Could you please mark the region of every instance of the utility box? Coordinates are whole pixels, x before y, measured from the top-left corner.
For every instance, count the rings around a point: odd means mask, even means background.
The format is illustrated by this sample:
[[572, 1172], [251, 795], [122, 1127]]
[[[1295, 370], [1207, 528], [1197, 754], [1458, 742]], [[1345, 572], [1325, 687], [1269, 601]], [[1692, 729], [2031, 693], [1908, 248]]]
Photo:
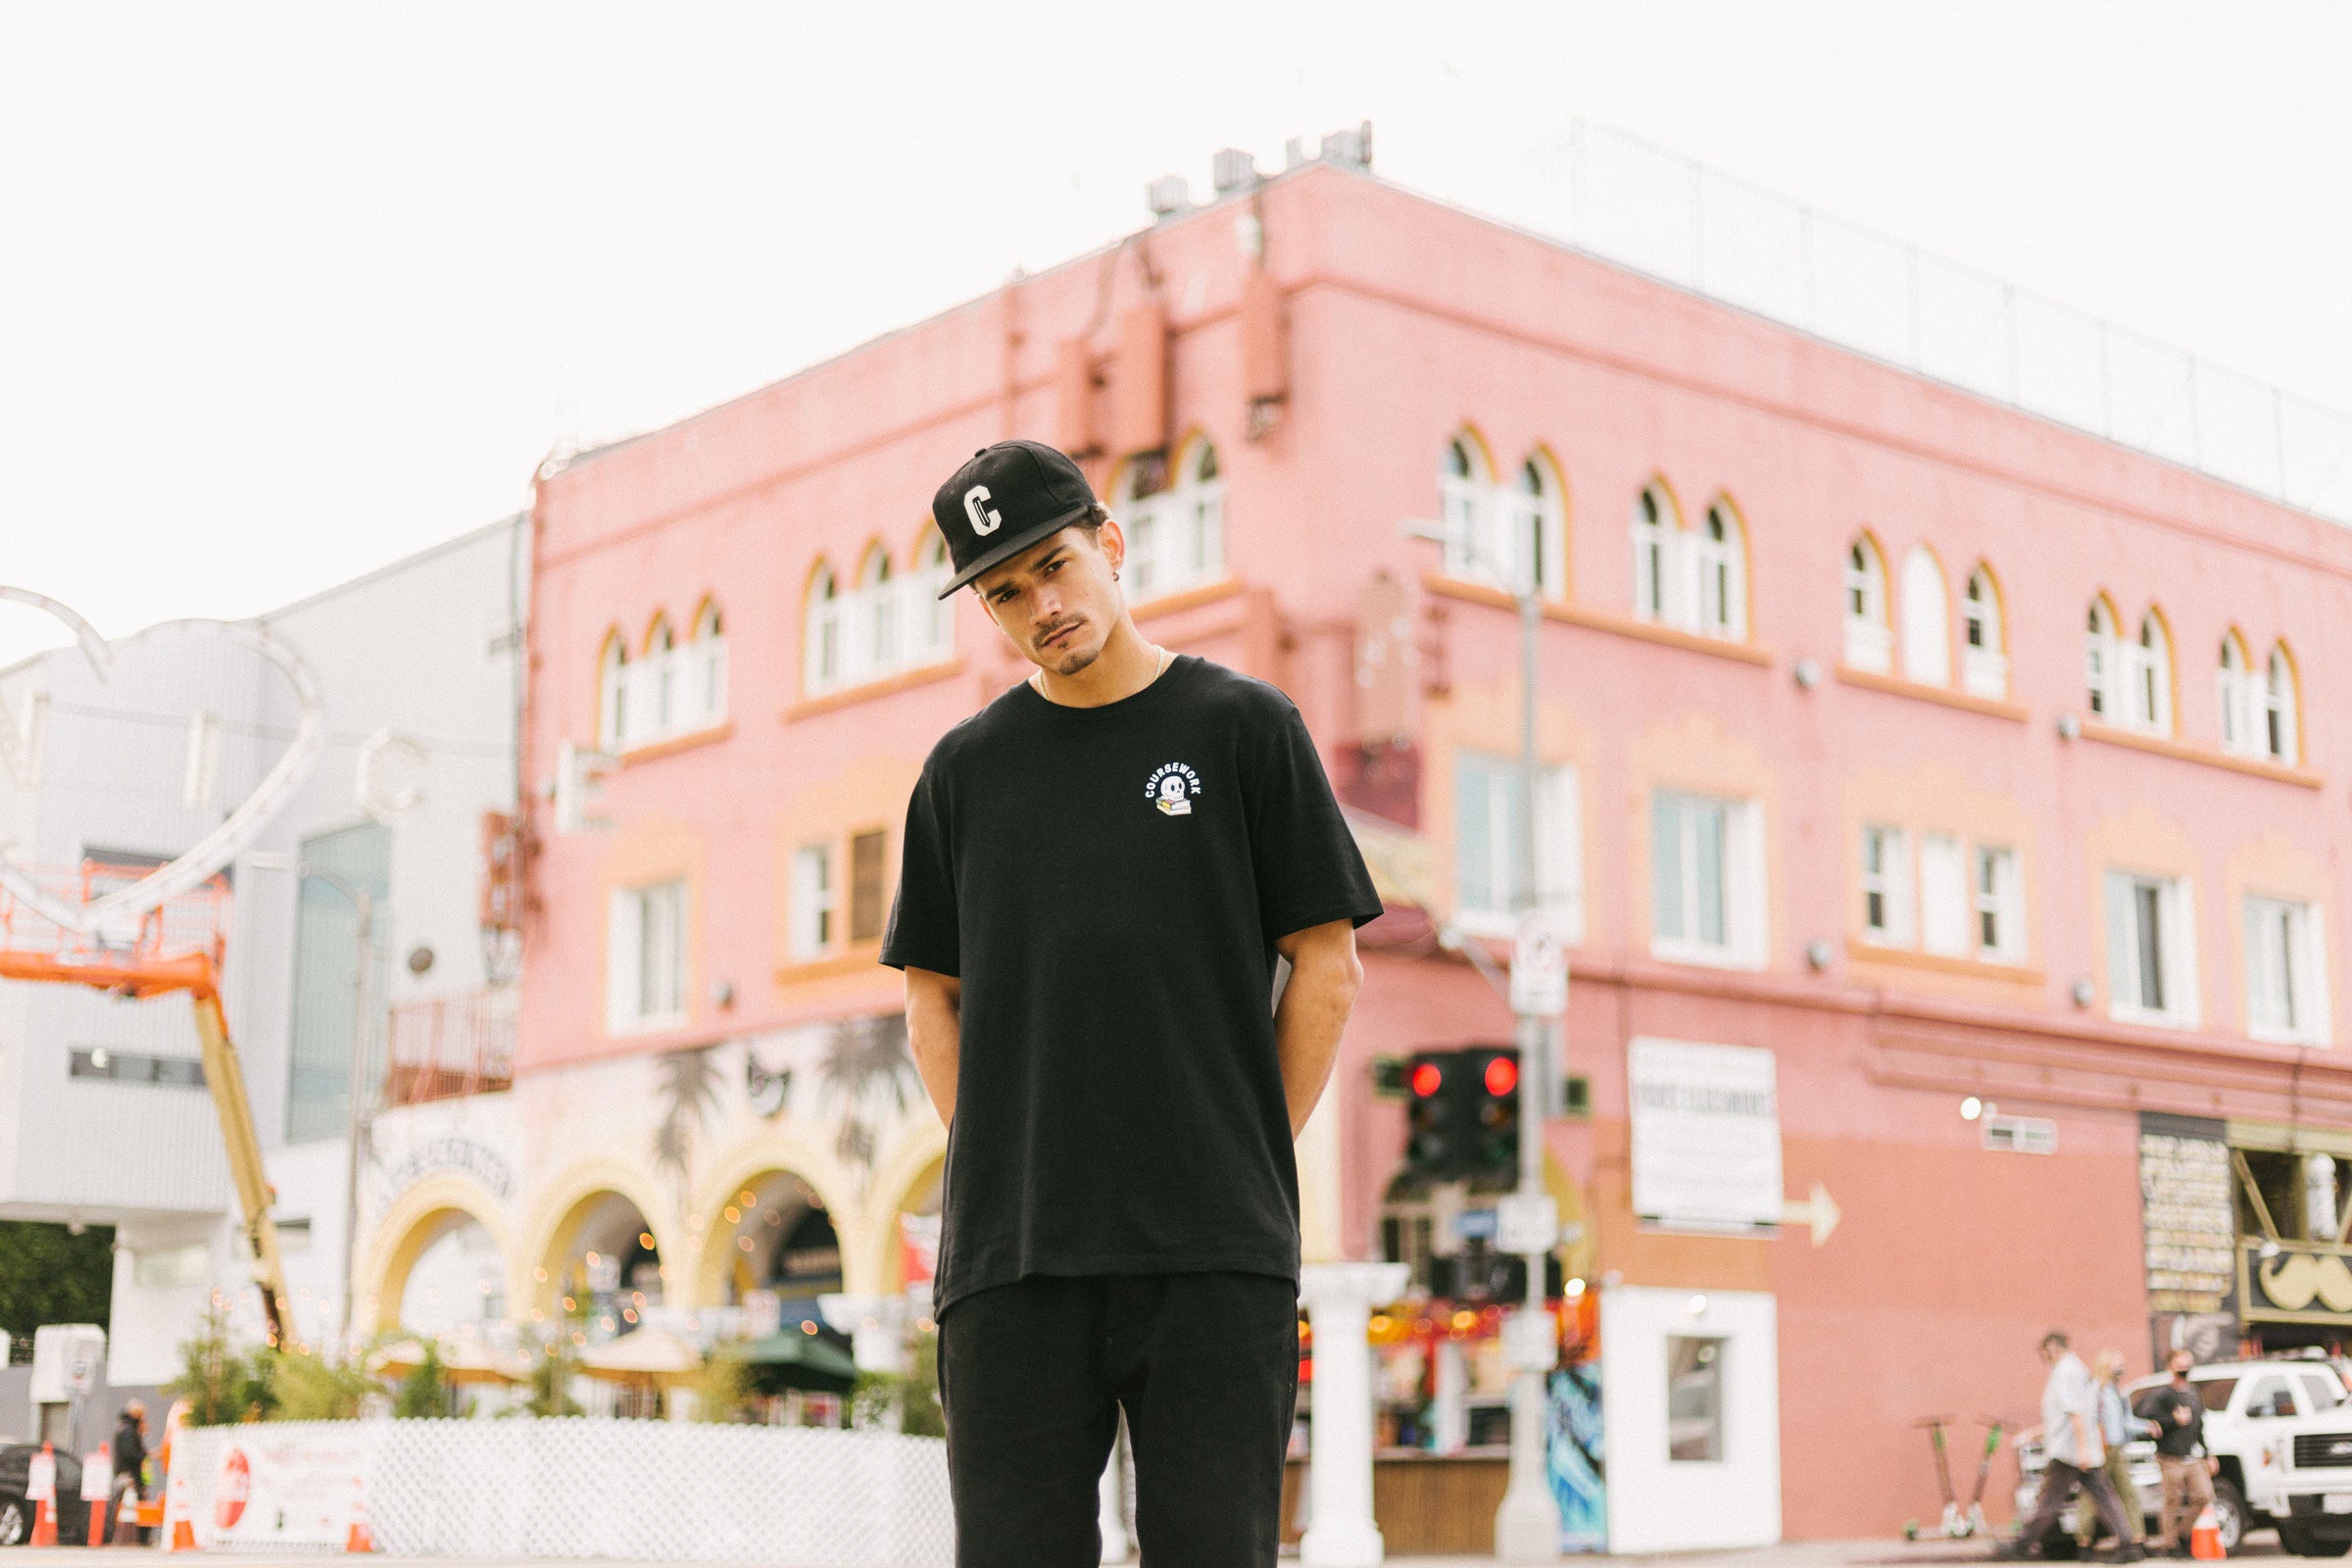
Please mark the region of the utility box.
[[106, 1358], [106, 1331], [94, 1324], [44, 1325], [36, 1329], [29, 1390], [33, 1442], [53, 1442], [76, 1453], [74, 1422], [81, 1403], [97, 1387]]

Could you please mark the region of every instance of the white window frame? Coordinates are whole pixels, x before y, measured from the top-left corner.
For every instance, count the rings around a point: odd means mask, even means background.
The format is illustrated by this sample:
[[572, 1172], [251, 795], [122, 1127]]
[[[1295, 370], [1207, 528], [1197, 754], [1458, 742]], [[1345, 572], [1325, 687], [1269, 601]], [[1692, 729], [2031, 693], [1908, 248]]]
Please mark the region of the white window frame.
[[[1867, 942], [1879, 947], [1905, 948], [1912, 945], [1913, 922], [1908, 836], [1901, 828], [1870, 823], [1862, 829], [1860, 871], [1862, 902], [1862, 928]], [[1872, 898], [1877, 898], [1881, 918], [1875, 924], [1872, 918]]]
[[920, 628], [916, 663], [939, 663], [954, 657], [956, 609], [960, 595], [941, 597], [955, 571], [943, 538], [934, 530], [927, 533], [917, 553], [918, 568], [907, 577], [908, 604], [907, 626]]
[[2262, 682], [2258, 710], [2262, 716], [2261, 732], [2258, 738], [2263, 754], [2276, 761], [2292, 766], [2300, 762], [2299, 709], [2296, 674], [2291, 659], [2282, 646], [2274, 645]]
[[[1761, 809], [1755, 801], [1660, 788], [1651, 796], [1651, 954], [1662, 960], [1722, 968], [1761, 969], [1765, 935]], [[1720, 813], [1721, 942], [1711, 942], [1693, 932], [1698, 928], [1688, 912], [1695, 910], [1701, 891], [1695, 850], [1711, 813]], [[1679, 901], [1687, 912], [1682, 930], [1661, 929], [1665, 908], [1657, 891], [1667, 869], [1658, 851], [1663, 834], [1670, 830], [1675, 834], [1681, 882]]]
[[[1454, 754], [1454, 923], [1466, 933], [1506, 938], [1517, 930], [1516, 895], [1521, 881], [1515, 801], [1520, 764], [1518, 758], [1467, 750]], [[1540, 767], [1537, 804], [1538, 902], [1566, 942], [1582, 942], [1584, 931], [1582, 869], [1583, 835], [1580, 775], [1572, 765], [1557, 762]], [[1483, 882], [1491, 895], [1499, 893], [1501, 907], [1469, 902], [1474, 879], [1465, 873], [1475, 847], [1484, 851]], [[1488, 830], [1484, 846], [1472, 846], [1463, 830], [1474, 790]]]
[[616, 756], [628, 746], [629, 697], [632, 674], [624, 641], [617, 633], [609, 635], [600, 659], [598, 749]]
[[2115, 641], [2123, 700], [2117, 719], [2123, 727], [2144, 734], [2163, 736], [2173, 733], [2173, 699], [2169, 635], [2153, 610], [2142, 616], [2138, 638], [2131, 642]]
[[[2103, 887], [2108, 939], [2109, 1012], [2118, 1021], [2175, 1028], [2194, 1028], [2199, 1020], [2199, 1006], [2193, 888], [2186, 878], [2110, 869], [2104, 874]], [[2145, 1001], [2142, 954], [2150, 948], [2139, 916], [2152, 906], [2158, 923], [2153, 948], [2157, 962], [2157, 1006]]]
[[2085, 630], [2085, 681], [2086, 703], [2093, 720], [2118, 727], [2126, 727], [2123, 711], [2130, 682], [2122, 677], [2123, 648], [2114, 615], [2103, 599], [2094, 599], [2087, 612]]
[[793, 854], [788, 890], [788, 953], [793, 958], [806, 961], [823, 957], [838, 945], [840, 927], [838, 879], [833, 873], [835, 856], [832, 844], [814, 843], [800, 846]]
[[1637, 619], [1658, 624], [1679, 625], [1685, 619], [1682, 603], [1684, 586], [1683, 542], [1679, 514], [1663, 486], [1653, 482], [1644, 486], [1635, 499], [1631, 519], [1634, 560], [1634, 614]]
[[1145, 470], [1139, 463], [1127, 466], [1116, 490], [1113, 510], [1125, 532], [1128, 549], [1122, 574], [1131, 604], [1139, 604], [1190, 589], [1226, 579], [1225, 487], [1213, 442], [1199, 436], [1181, 450], [1167, 487], [1148, 495], [1138, 495], [1135, 488]]
[[1952, 676], [1948, 586], [1939, 563], [1924, 545], [1914, 547], [1905, 557], [1901, 570], [1900, 601], [1900, 644], [1904, 678], [1918, 684], [1948, 687]]
[[1849, 546], [1842, 576], [1843, 661], [1848, 667], [1871, 673], [1888, 674], [1892, 666], [1892, 635], [1887, 613], [1887, 580], [1883, 557], [1868, 535], [1858, 535]]
[[687, 1022], [686, 986], [688, 937], [686, 884], [682, 878], [612, 890], [609, 909], [607, 952], [608, 1028], [614, 1035], [645, 1033], [683, 1026]]
[[2240, 639], [2233, 632], [2223, 640], [2217, 669], [2220, 743], [2224, 751], [2238, 756], [2262, 756], [2265, 751], [2265, 739], [2256, 718], [2263, 710], [2262, 692], [2249, 667], [2246, 652]]
[[829, 563], [820, 563], [808, 587], [805, 610], [804, 690], [811, 696], [836, 690], [845, 685], [843, 650], [844, 596], [840, 590], [839, 577]]
[[689, 668], [689, 729], [712, 728], [725, 721], [728, 710], [727, 649], [721, 614], [715, 603], [706, 603], [698, 612], [693, 635], [687, 650]]
[[1962, 686], [1969, 694], [1995, 700], [2006, 700], [2009, 689], [2009, 662], [2005, 650], [2005, 630], [1998, 591], [1986, 566], [1980, 564], [1969, 576], [1963, 594]]
[[1687, 600], [1692, 608], [1692, 629], [1702, 635], [1732, 641], [1743, 641], [1746, 634], [1746, 606], [1744, 523], [1728, 498], [1718, 497], [1708, 508], [1697, 531], [1689, 542], [1690, 590]]
[[[2012, 847], [1980, 843], [1972, 847], [1970, 865], [1970, 940], [1976, 956], [1983, 961], [2013, 964], [2022, 961], [2027, 953], [2022, 874], [2017, 852]], [[1992, 941], [1986, 941], [1986, 922], [1991, 921]]]
[[678, 649], [673, 631], [665, 615], [658, 616], [648, 636], [644, 657], [639, 661], [643, 722], [640, 733], [632, 737], [632, 747], [656, 742], [679, 731], [682, 705], [679, 691]]
[[851, 630], [845, 683], [857, 685], [887, 676], [903, 666], [902, 617], [900, 613], [899, 587], [887, 551], [877, 543], [863, 557], [848, 619]]
[[2240, 923], [2245, 985], [2246, 1025], [2249, 1038], [2271, 1044], [2324, 1046], [2330, 1044], [2331, 1027], [2323, 910], [2312, 903], [2250, 894], [2244, 898]]

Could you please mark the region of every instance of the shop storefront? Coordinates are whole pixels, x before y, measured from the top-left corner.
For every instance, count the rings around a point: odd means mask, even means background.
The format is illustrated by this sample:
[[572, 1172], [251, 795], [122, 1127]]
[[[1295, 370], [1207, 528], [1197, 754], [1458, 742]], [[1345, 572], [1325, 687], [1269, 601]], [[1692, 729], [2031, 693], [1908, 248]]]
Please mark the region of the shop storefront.
[[2202, 1358], [2317, 1350], [2338, 1356], [2352, 1340], [2352, 1135], [2336, 1129], [2239, 1119], [2223, 1120], [2148, 1114], [2141, 1117], [2141, 1176], [2153, 1348], [2158, 1357], [2183, 1348]]

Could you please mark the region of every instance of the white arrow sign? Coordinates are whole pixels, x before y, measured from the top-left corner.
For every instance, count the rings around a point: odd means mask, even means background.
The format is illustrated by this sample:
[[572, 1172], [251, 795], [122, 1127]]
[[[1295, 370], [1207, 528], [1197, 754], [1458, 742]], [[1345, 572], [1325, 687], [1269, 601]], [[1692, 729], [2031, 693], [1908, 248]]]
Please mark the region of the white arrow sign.
[[1837, 1228], [1841, 1218], [1841, 1212], [1822, 1184], [1816, 1181], [1809, 1197], [1802, 1199], [1785, 1199], [1782, 1219], [1783, 1227], [1804, 1226], [1810, 1228], [1812, 1243], [1816, 1247], [1823, 1246]]

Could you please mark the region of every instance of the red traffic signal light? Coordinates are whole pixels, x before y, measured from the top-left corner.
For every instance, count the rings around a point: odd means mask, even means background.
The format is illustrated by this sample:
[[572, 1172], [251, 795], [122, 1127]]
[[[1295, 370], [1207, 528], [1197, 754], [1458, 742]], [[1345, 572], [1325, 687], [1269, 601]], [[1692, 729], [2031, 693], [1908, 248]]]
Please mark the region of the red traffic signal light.
[[1418, 1099], [1429, 1099], [1437, 1095], [1444, 1084], [1444, 1072], [1435, 1061], [1423, 1060], [1411, 1069], [1409, 1084], [1412, 1094]]
[[1483, 1075], [1485, 1087], [1489, 1095], [1495, 1097], [1509, 1096], [1518, 1084], [1518, 1068], [1515, 1059], [1508, 1056], [1496, 1055], [1488, 1062]]

